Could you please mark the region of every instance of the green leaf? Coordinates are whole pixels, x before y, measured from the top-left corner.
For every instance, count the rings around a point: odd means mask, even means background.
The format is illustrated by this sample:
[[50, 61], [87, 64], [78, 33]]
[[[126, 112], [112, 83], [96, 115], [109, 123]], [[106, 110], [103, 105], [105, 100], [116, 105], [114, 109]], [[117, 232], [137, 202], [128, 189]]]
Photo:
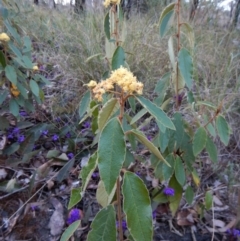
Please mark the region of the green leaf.
[[210, 157], [210, 158], [213, 162], [217, 162], [218, 158], [217, 148], [216, 146], [210, 137], [208, 135], [206, 145], [206, 150], [208, 153]]
[[68, 205], [68, 209], [70, 209], [78, 203], [80, 202], [82, 197], [81, 196], [81, 188], [73, 188], [71, 191], [70, 199]]
[[30, 83], [30, 85], [29, 83], [32, 92], [33, 92], [34, 95], [38, 97], [39, 95], [39, 87], [37, 83], [33, 80], [31, 78]]
[[185, 192], [185, 198], [188, 204], [191, 205], [194, 197], [194, 192], [191, 186], [188, 186]]
[[20, 146], [17, 142], [15, 143], [14, 143], [10, 146], [6, 148], [3, 152], [5, 155], [10, 155], [16, 152], [20, 147]]
[[169, 180], [170, 178], [173, 174], [174, 173], [175, 159], [172, 153], [171, 153], [166, 157], [166, 161], [171, 165], [171, 167], [167, 166], [169, 165], [163, 164], [162, 169], [164, 180]]
[[15, 85], [17, 85], [17, 75], [14, 67], [13, 67], [9, 65], [8, 64], [5, 68], [5, 72], [6, 76], [11, 83]]
[[156, 146], [154, 146], [154, 144], [147, 139], [142, 132], [135, 130], [131, 130], [126, 133], [128, 134], [134, 134], [140, 142], [146, 146], [149, 150], [151, 152], [160, 160], [164, 162], [165, 162], [165, 164], [169, 166], [168, 162], [166, 161]]
[[228, 124], [223, 116], [219, 115], [218, 117], [217, 115], [216, 122], [216, 126], [218, 134], [222, 143], [226, 146], [228, 145], [230, 137], [230, 129], [228, 125]]
[[15, 99], [11, 99], [10, 102], [9, 107], [10, 111], [14, 116], [18, 116], [19, 114], [19, 106]]
[[108, 12], [105, 17], [104, 20], [104, 31], [106, 36], [109, 41], [111, 36], [110, 29], [110, 23], [109, 12]]
[[169, 199], [170, 205], [169, 203], [170, 209], [171, 211], [173, 216], [175, 216], [176, 212], [178, 209], [182, 198], [182, 194], [183, 190], [181, 186], [177, 180], [175, 176], [176, 175], [173, 175], [169, 182], [169, 187], [173, 188], [175, 191], [175, 192], [174, 196], [170, 196]]
[[211, 209], [213, 201], [213, 197], [211, 192], [209, 191], [207, 191], [205, 195], [205, 206], [206, 210], [207, 210]]
[[98, 127], [99, 131], [103, 131], [102, 130], [107, 122], [114, 113], [120, 108], [119, 103], [117, 98], [113, 98], [111, 99], [105, 103], [100, 112], [98, 116]]
[[128, 168], [131, 164], [132, 163], [136, 162], [135, 161], [134, 155], [127, 149], [126, 150], [126, 155], [125, 160], [123, 166], [124, 168], [128, 169]]
[[2, 6], [0, 6], [0, 14], [3, 19], [6, 20], [8, 16], [8, 10]]
[[58, 156], [59, 156], [60, 152], [59, 150], [52, 150], [48, 151], [46, 158], [47, 156], [48, 159], [55, 158]]
[[184, 166], [182, 161], [179, 156], [177, 156], [175, 162], [175, 175], [177, 180], [182, 187], [184, 186], [185, 182], [186, 179]]
[[135, 98], [131, 96], [131, 97], [128, 98], [128, 101], [131, 108], [131, 110], [134, 114], [136, 111], [136, 103]]
[[8, 91], [6, 90], [0, 90], [0, 105], [2, 105], [2, 104], [6, 99], [8, 95]]
[[125, 54], [124, 49], [120, 46], [118, 46], [115, 51], [113, 55], [112, 62], [112, 70], [115, 70], [121, 67], [122, 66], [124, 66], [125, 60]]
[[6, 27], [10, 33], [18, 43], [19, 44], [21, 45], [21, 38], [19, 34], [17, 33], [16, 29], [12, 27], [10, 22], [6, 19], [4, 22], [4, 23]]
[[56, 177], [56, 179], [58, 182], [62, 182], [69, 174], [70, 171], [74, 164], [75, 160], [75, 158], [73, 158], [67, 162], [60, 170]]
[[175, 4], [177, 3], [172, 3], [170, 4], [164, 8], [164, 9], [161, 14], [159, 22], [160, 30], [160, 36], [163, 37], [166, 33], [168, 29], [169, 21], [171, 18], [174, 12]]
[[99, 139], [98, 152], [98, 165], [100, 173], [100, 176], [103, 182], [107, 193], [110, 194], [115, 184], [118, 177], [124, 161], [125, 160], [126, 150], [124, 134], [122, 127], [117, 117], [115, 117], [108, 122], [103, 129]]
[[188, 88], [191, 89], [193, 84], [192, 75], [193, 69], [193, 65], [192, 58], [189, 52], [184, 48], [183, 48], [179, 51], [178, 58], [178, 63], [181, 74], [185, 81]]
[[6, 62], [5, 57], [2, 51], [0, 51], [0, 62], [3, 68], [7, 67], [6, 66]]
[[116, 231], [116, 220], [115, 218], [116, 214], [113, 206], [109, 205], [98, 212], [96, 216], [91, 225], [91, 230], [88, 234], [87, 239], [87, 241], [116, 241], [117, 234]]
[[205, 148], [207, 139], [207, 135], [206, 131], [204, 127], [199, 127], [201, 128], [198, 128], [194, 136], [193, 141], [193, 152], [196, 157], [204, 148]]
[[89, 106], [91, 98], [91, 94], [90, 91], [87, 91], [83, 96], [80, 103], [79, 110], [79, 114], [80, 120], [86, 112]]
[[76, 221], [69, 226], [63, 233], [61, 237], [60, 241], [66, 241], [70, 240], [71, 236], [72, 236], [79, 226], [81, 222], [79, 219], [78, 221]]
[[175, 66], [175, 57], [174, 50], [173, 41], [173, 37], [171, 36], [168, 41], [168, 52], [169, 56], [172, 66], [173, 69]]
[[9, 44], [9, 47], [16, 56], [17, 57], [20, 59], [22, 59], [22, 55], [19, 49], [11, 42], [9, 42], [8, 46]]
[[22, 57], [22, 60], [24, 63], [26, 67], [26, 68], [31, 69], [33, 68], [33, 64], [29, 57], [25, 55]]
[[20, 147], [19, 152], [21, 155], [26, 154], [30, 152], [32, 152], [32, 151], [34, 147], [34, 133], [30, 133], [25, 139], [23, 143], [21, 143]]
[[8, 128], [9, 126], [9, 121], [5, 116], [1, 116], [0, 114], [0, 121], [1, 125], [0, 126], [0, 130], [3, 131], [3, 130]]
[[135, 97], [139, 102], [150, 114], [156, 118], [156, 120], [160, 122], [165, 126], [170, 129], [176, 130], [175, 129], [175, 127], [171, 120], [161, 108], [157, 106], [153, 103], [147, 99], [141, 96], [135, 96]]
[[135, 240], [140, 241], [148, 241], [152, 240], [153, 236], [152, 213], [151, 203], [148, 191], [146, 187], [141, 178], [140, 178], [135, 174], [128, 171], [124, 173], [122, 190], [123, 196], [123, 208], [125, 215], [126, 213], [126, 218], [127, 224], [129, 231]]
[[159, 106], [162, 104], [165, 97], [167, 88], [169, 88], [169, 82], [171, 75], [171, 73], [169, 72], [167, 73], [158, 81], [154, 90], [154, 92], [158, 94], [158, 96], [157, 101], [154, 101], [155, 104]]
[[144, 107], [141, 111], [138, 111], [138, 112], [132, 119], [130, 123], [131, 126], [133, 124], [137, 121], [148, 112]]
[[85, 191], [87, 187], [89, 181], [97, 165], [97, 152], [95, 152], [89, 159], [87, 165], [83, 167], [81, 172], [80, 175], [80, 176], [82, 180], [82, 191]]
[[116, 183], [110, 194], [107, 194], [107, 193], [105, 189], [104, 184], [101, 179], [100, 182], [99, 181], [97, 191], [96, 195], [96, 198], [99, 204], [104, 208], [109, 205], [112, 201], [116, 191]]

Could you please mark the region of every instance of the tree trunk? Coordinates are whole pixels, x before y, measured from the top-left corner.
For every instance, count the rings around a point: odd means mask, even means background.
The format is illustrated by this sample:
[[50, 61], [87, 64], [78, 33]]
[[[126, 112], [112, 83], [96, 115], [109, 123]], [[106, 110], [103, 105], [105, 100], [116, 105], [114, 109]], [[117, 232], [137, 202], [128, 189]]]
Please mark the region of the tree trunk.
[[199, 0], [193, 0], [191, 4], [191, 8], [189, 18], [190, 22], [191, 21], [193, 20], [198, 6], [199, 4]]
[[38, 0], [34, 0], [34, 4], [38, 5], [39, 4]]
[[233, 21], [233, 26], [236, 27], [238, 22], [238, 20], [240, 13], [240, 0], [237, 0], [237, 3], [234, 16]]
[[75, 0], [74, 12], [77, 14], [81, 14], [83, 12], [85, 3], [85, 0]]
[[55, 0], [49, 0], [49, 8], [51, 9], [56, 8]]

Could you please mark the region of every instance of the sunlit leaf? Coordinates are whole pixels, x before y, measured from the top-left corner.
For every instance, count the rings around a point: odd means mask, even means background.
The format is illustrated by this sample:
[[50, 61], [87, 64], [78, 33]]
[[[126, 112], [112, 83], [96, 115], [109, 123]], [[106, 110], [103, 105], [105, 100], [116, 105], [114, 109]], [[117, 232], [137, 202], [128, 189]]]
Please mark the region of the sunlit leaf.
[[152, 240], [153, 233], [152, 214], [151, 202], [150, 200], [148, 191], [146, 187], [141, 178], [140, 178], [135, 174], [131, 172], [125, 172], [124, 174], [122, 190], [123, 194], [123, 210], [126, 215], [127, 224], [129, 231], [135, 240], [142, 241], [148, 241]]

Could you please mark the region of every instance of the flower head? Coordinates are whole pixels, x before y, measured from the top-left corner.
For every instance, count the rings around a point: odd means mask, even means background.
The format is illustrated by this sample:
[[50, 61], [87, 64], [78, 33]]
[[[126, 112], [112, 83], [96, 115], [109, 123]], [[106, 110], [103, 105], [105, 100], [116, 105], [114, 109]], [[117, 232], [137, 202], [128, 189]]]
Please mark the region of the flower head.
[[78, 209], [72, 209], [69, 214], [68, 216], [67, 223], [69, 225], [76, 221], [81, 219], [81, 217], [80, 210]]
[[[112, 71], [111, 76], [107, 79], [97, 84], [94, 88], [90, 87], [91, 88], [95, 98], [96, 99], [101, 102], [103, 99], [103, 94], [107, 92], [111, 92], [114, 88], [114, 84], [121, 88], [124, 94], [129, 95], [136, 94], [141, 95], [143, 91], [143, 85], [142, 83], [137, 81], [136, 77], [127, 69], [123, 67], [121, 67], [116, 70]], [[89, 84], [90, 85], [91, 81]]]
[[163, 193], [167, 196], [174, 196], [175, 194], [175, 190], [173, 188], [167, 187], [163, 190]]
[[74, 154], [72, 153], [68, 153], [67, 156], [69, 159], [69, 160], [73, 158], [74, 156]]
[[65, 136], [67, 137], [65, 138], [71, 138], [71, 133], [69, 132], [67, 132]]
[[105, 0], [103, 4], [106, 8], [111, 4], [118, 5], [120, 4], [120, 0]]
[[45, 136], [46, 135], [48, 134], [48, 130], [43, 130], [42, 129], [41, 134]]
[[[124, 231], [127, 230], [127, 224], [125, 220], [122, 220], [122, 227]], [[119, 228], [119, 223], [120, 222], [116, 221], [116, 227]]]
[[52, 137], [53, 142], [54, 141], [57, 141], [59, 138], [60, 137], [56, 134], [55, 133]]
[[35, 67], [34, 65], [32, 69], [35, 71], [39, 70], [38, 66], [35, 65]]
[[93, 88], [97, 86], [97, 82], [93, 80], [92, 80], [87, 84], [88, 88]]
[[23, 142], [25, 140], [25, 136], [24, 135], [20, 135], [18, 138], [18, 142], [19, 144]]
[[7, 42], [11, 39], [10, 38], [6, 33], [1, 33], [0, 36], [0, 41]]

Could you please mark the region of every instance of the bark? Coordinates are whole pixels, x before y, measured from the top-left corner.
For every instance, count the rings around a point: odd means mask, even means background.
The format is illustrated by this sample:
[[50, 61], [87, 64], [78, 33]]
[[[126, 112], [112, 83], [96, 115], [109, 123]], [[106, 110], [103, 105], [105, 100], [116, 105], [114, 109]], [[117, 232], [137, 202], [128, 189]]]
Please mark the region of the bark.
[[238, 22], [238, 20], [240, 13], [240, 0], [237, 0], [237, 3], [234, 15], [233, 22], [233, 26], [236, 27]]
[[77, 14], [81, 14], [83, 12], [85, 4], [85, 0], [75, 0], [74, 12]]
[[192, 21], [193, 20], [197, 9], [199, 4], [199, 0], [193, 0], [191, 4], [190, 15], [189, 16], [189, 20]]

